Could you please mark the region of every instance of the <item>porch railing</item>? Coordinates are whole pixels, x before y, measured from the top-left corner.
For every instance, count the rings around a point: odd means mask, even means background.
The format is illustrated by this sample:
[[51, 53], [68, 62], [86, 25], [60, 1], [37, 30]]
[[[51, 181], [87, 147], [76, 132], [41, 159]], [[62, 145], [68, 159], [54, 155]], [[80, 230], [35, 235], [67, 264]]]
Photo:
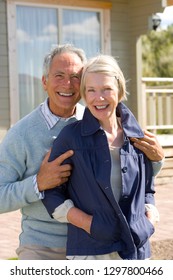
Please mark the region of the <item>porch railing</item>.
[[143, 126], [150, 130], [151, 130], [156, 133], [159, 130], [164, 133], [165, 130], [173, 130], [173, 78], [149, 78], [143, 77], [142, 80], [142, 106]]
[[160, 143], [164, 149], [165, 159], [163, 167], [161, 171], [157, 176], [155, 180], [156, 185], [159, 184], [168, 184], [166, 183], [172, 184], [173, 180], [173, 78], [142, 78], [142, 93], [140, 103], [140, 113], [142, 124], [142, 126], [150, 130], [156, 134]]

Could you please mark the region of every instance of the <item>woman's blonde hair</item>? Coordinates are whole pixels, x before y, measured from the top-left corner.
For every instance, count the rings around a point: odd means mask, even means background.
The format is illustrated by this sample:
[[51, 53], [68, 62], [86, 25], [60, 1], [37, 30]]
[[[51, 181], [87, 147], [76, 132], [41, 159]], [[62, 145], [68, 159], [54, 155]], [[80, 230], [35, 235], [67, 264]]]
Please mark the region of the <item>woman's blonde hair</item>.
[[115, 58], [109, 55], [105, 55], [101, 54], [99, 55], [94, 57], [88, 60], [83, 69], [82, 74], [80, 88], [81, 95], [85, 100], [86, 82], [86, 77], [88, 73], [100, 73], [115, 77], [115, 83], [117, 83], [119, 91], [118, 96], [118, 98], [119, 102], [127, 99], [126, 82], [126, 81], [122, 72]]

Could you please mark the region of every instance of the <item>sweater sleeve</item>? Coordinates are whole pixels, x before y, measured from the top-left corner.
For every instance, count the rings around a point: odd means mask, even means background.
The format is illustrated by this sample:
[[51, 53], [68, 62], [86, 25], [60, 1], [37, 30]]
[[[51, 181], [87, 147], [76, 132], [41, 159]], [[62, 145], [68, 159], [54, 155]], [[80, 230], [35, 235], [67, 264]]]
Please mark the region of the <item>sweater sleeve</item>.
[[[44, 192], [44, 196], [42, 200], [42, 202], [50, 216], [53, 217], [52, 213], [53, 214], [56, 208], [58, 208], [60, 205], [61, 207], [67, 198], [68, 200], [68, 182], [63, 184], [62, 185], [52, 189], [46, 190]], [[53, 145], [49, 159], [50, 162], [56, 159], [57, 157], [65, 152], [71, 148], [69, 147], [67, 147], [66, 143], [69, 138], [69, 137], [66, 136], [66, 133], [64, 136], [65, 129], [65, 127], [60, 133], [58, 137], [55, 140], [53, 144]], [[72, 159], [68, 158], [61, 164], [69, 163], [70, 165]]]
[[152, 161], [153, 175], [156, 176], [158, 175], [161, 170], [162, 166], [163, 166], [164, 160], [163, 160], [156, 162]]
[[0, 213], [3, 213], [17, 210], [34, 202], [39, 200], [39, 196], [35, 192], [33, 184], [33, 175], [35, 174], [26, 175], [27, 171], [27, 154], [25, 148], [24, 140], [20, 134], [15, 132], [12, 128], [7, 134], [0, 146]]
[[155, 205], [155, 196], [154, 198], [155, 190], [154, 180], [155, 178], [153, 172], [153, 165], [151, 161], [145, 156], [145, 204], [150, 204]]

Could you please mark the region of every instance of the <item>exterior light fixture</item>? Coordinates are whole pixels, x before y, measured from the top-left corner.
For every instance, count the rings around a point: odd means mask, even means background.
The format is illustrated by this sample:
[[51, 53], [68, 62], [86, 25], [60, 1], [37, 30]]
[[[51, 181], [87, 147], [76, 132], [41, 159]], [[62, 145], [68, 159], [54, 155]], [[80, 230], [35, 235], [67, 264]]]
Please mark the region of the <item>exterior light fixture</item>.
[[156, 31], [158, 27], [159, 27], [161, 23], [161, 19], [159, 15], [157, 14], [153, 14], [152, 17], [152, 29]]

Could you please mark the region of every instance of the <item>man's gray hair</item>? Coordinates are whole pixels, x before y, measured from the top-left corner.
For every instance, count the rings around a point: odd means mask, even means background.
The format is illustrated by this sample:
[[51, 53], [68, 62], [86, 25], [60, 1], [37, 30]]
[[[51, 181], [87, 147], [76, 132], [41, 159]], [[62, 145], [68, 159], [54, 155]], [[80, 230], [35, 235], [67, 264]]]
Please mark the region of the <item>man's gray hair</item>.
[[78, 48], [71, 44], [66, 44], [62, 45], [58, 45], [54, 46], [50, 52], [45, 56], [43, 64], [43, 75], [46, 77], [48, 77], [49, 72], [52, 61], [55, 56], [55, 55], [59, 55], [63, 53], [71, 53], [75, 54], [80, 58], [83, 65], [85, 64], [87, 60], [86, 57], [84, 50], [80, 48]]

